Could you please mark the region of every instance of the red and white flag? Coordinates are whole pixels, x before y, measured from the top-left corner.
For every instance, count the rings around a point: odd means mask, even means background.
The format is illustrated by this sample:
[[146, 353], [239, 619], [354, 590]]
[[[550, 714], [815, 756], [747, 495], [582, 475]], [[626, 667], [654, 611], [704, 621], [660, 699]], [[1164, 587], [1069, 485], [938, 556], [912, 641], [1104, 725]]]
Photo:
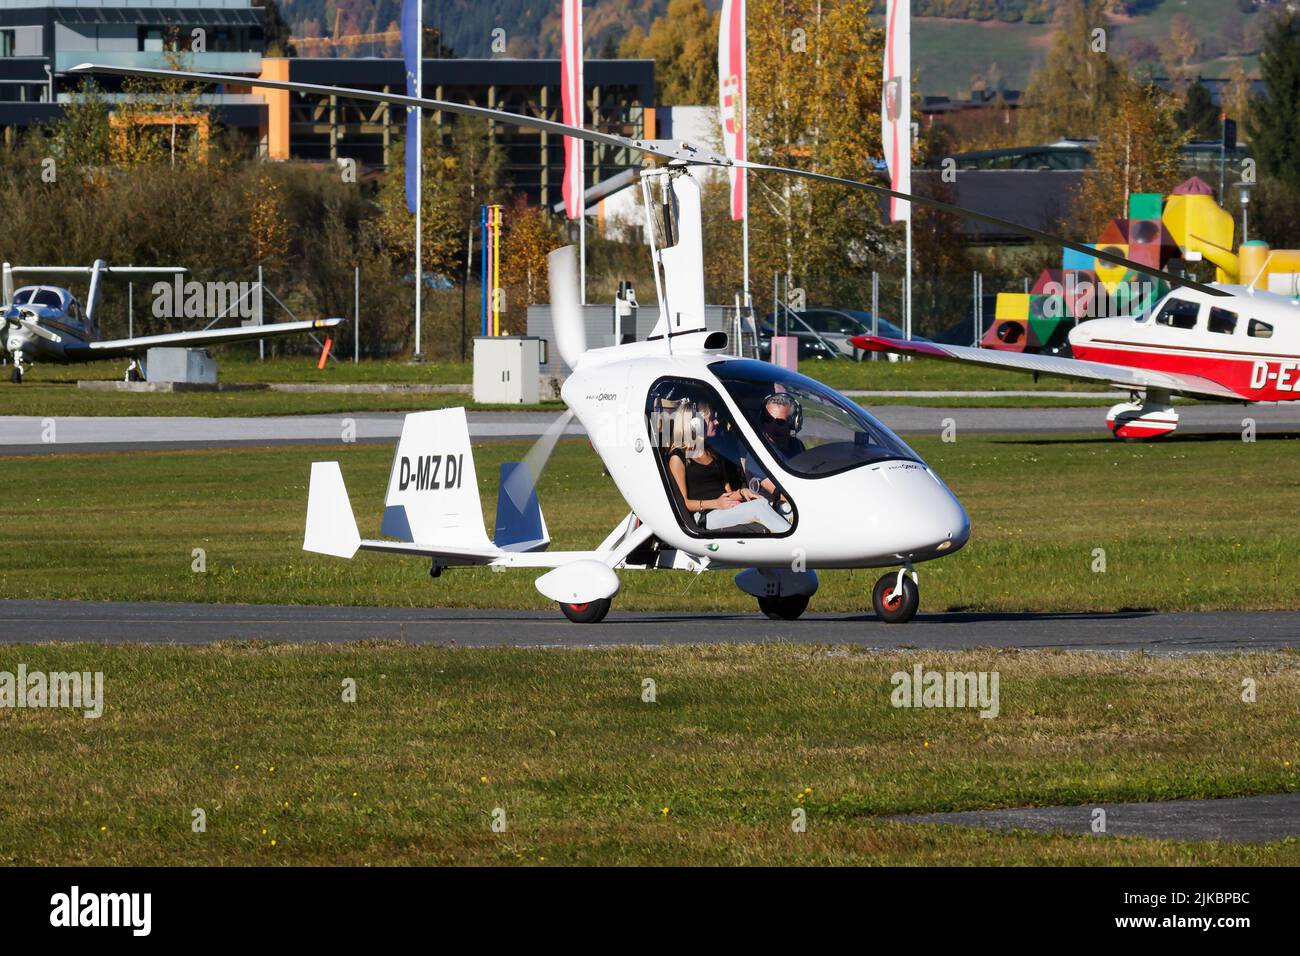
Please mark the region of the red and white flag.
[[[733, 160], [747, 160], [747, 132], [745, 128], [746, 78], [746, 0], [724, 0], [720, 17], [718, 66], [720, 115], [722, 127], [722, 137], [726, 156]], [[745, 219], [746, 201], [746, 170], [730, 168], [728, 172], [731, 189], [731, 216], [733, 220]]]
[[[562, 26], [563, 36], [561, 66], [562, 120], [566, 125], [584, 127], [584, 102], [582, 24], [582, 0], [562, 0]], [[584, 141], [566, 135], [564, 139], [565, 161], [565, 172], [562, 191], [568, 219], [580, 219], [584, 213]]]
[[[883, 152], [890, 175], [892, 190], [911, 193], [911, 110], [910, 72], [910, 0], [887, 0], [885, 49], [881, 114]], [[910, 220], [910, 201], [890, 198], [890, 221]]]

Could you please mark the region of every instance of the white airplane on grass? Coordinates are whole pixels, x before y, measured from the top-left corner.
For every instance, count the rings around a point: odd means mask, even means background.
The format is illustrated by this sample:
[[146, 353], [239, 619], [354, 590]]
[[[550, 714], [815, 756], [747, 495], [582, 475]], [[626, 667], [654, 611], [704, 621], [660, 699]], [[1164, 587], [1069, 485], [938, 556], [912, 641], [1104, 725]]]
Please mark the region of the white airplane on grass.
[[[390, 475], [381, 530], [385, 538], [361, 538], [338, 462], [313, 463], [303, 549], [349, 559], [361, 549], [425, 557], [435, 578], [454, 566], [547, 569], [534, 584], [574, 622], [603, 620], [619, 588], [620, 569], [727, 570], [770, 618], [795, 619], [818, 588], [818, 569], [895, 567], [876, 581], [871, 599], [877, 616], [890, 623], [910, 621], [920, 604], [916, 564], [955, 553], [969, 540], [970, 523], [962, 504], [917, 454], [868, 412], [826, 385], [775, 365], [725, 355], [727, 335], [706, 330], [700, 190], [688, 166], [709, 165], [782, 173], [903, 198], [1075, 248], [1181, 285], [1202, 286], [1108, 253], [931, 199], [816, 173], [717, 157], [692, 144], [640, 141], [485, 108], [392, 94], [280, 81], [260, 81], [258, 85], [470, 115], [623, 148], [668, 160], [668, 166], [641, 170], [641, 181], [659, 305], [658, 322], [646, 341], [588, 350], [580, 308], [576, 256], [569, 246], [550, 256], [550, 284], [557, 349], [572, 371], [561, 390], [567, 409], [522, 462], [503, 465], [494, 537], [487, 536], [463, 408], [407, 415]], [[630, 511], [593, 550], [549, 551], [550, 535], [537, 498], [537, 483], [555, 442], [576, 415]], [[221, 75], [86, 65], [73, 71], [227, 83]]]
[[[139, 380], [143, 354], [154, 347], [194, 347], [336, 328], [342, 318], [297, 321], [254, 326], [169, 333], [101, 341], [97, 313], [104, 276], [178, 274], [188, 271], [179, 267], [111, 267], [102, 259], [87, 267], [3, 265], [0, 305], [0, 339], [12, 359], [11, 382], [21, 384], [27, 367], [36, 362], [63, 364], [91, 362], [116, 357], [130, 357], [126, 381]], [[91, 278], [85, 308], [69, 289], [52, 285], [30, 285], [14, 289], [14, 276], [25, 274], [89, 274]]]

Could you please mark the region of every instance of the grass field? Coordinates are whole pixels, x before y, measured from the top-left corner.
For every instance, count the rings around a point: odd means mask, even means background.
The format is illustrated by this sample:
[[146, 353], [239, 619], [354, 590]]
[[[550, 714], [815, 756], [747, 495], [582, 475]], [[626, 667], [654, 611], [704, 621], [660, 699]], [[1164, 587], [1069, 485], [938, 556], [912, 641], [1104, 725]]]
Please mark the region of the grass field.
[[[1254, 846], [938, 829], [874, 820], [881, 815], [922, 811], [1242, 795], [1300, 787], [1300, 658], [1293, 654], [1163, 659], [1046, 653], [872, 654], [846, 649], [787, 646], [532, 651], [357, 645], [328, 648], [235, 644], [202, 649], [87, 646], [0, 647], [0, 669], [103, 671], [105, 711], [97, 721], [70, 710], [0, 710], [6, 798], [0, 802], [0, 863], [25, 865], [354, 864], [1175, 864], [1300, 865], [1300, 841]], [[999, 672], [1001, 713], [988, 721], [969, 710], [891, 708], [890, 675], [919, 661], [930, 669]], [[1258, 681], [1258, 702], [1245, 705], [1238, 689], [1246, 675]], [[343, 703], [341, 687], [348, 677], [356, 682], [356, 703]], [[797, 807], [807, 812], [806, 833], [790, 828]], [[655, 681], [655, 703], [642, 702], [645, 679]], [[206, 814], [206, 832], [193, 832], [194, 809]], [[505, 832], [490, 828], [496, 811], [504, 811]]]
[[[1294, 556], [1300, 481], [1295, 468], [1296, 438], [1266, 437], [1249, 445], [1232, 436], [1177, 439], [1154, 445], [1127, 445], [1100, 437], [960, 437], [954, 444], [921, 437], [912, 443], [963, 500], [972, 520], [972, 541], [960, 554], [921, 567], [922, 610], [1043, 611], [1145, 609], [1255, 609], [1300, 607], [1300, 563]], [[300, 550], [310, 461], [339, 459], [363, 535], [377, 536], [392, 450], [388, 445], [340, 445], [256, 450], [11, 457], [2, 459], [7, 491], [0, 531], [0, 592], [9, 597], [547, 608], [525, 573], [458, 568], [431, 582], [425, 561], [364, 553], [351, 562], [305, 554]], [[627, 512], [621, 498], [585, 442], [561, 442], [539, 489], [556, 548], [593, 547]], [[736, 610], [754, 607], [725, 572], [700, 576], [625, 572], [616, 608]], [[827, 571], [811, 607], [820, 611], [862, 612], [878, 571]], [[520, 457], [528, 445], [492, 442], [476, 447], [476, 462], [489, 529], [494, 515], [498, 464]], [[206, 572], [192, 572], [194, 548], [205, 552]], [[1106, 572], [1091, 571], [1099, 548], [1105, 551]]]

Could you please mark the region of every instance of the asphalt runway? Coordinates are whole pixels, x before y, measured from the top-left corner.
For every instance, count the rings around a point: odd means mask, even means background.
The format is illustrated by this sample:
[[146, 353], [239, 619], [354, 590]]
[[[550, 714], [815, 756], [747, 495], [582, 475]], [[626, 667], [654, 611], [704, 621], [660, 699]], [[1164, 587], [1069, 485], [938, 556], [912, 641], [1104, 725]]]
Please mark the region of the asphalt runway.
[[[1212, 841], [1269, 843], [1300, 835], [1300, 792], [1247, 797], [1201, 800], [1173, 800], [1116, 804], [967, 811], [888, 817], [894, 821], [915, 824], [946, 824], [999, 830], [1012, 829], [1082, 835], [1135, 836], [1185, 841]], [[1105, 810], [1105, 834], [1093, 832], [1094, 812], [1099, 808]]]
[[907, 626], [884, 625], [871, 614], [810, 614], [795, 622], [771, 621], [758, 614], [727, 613], [704, 616], [670, 612], [614, 612], [600, 625], [575, 625], [554, 612], [275, 605], [221, 605], [150, 602], [95, 602], [4, 600], [0, 602], [0, 643], [85, 642], [92, 643], [201, 644], [230, 639], [261, 639], [280, 642], [333, 643], [370, 639], [480, 647], [537, 647], [739, 643], [779, 641], [852, 645], [869, 649], [959, 650], [984, 647], [1115, 652], [1143, 651], [1162, 655], [1300, 649], [1300, 612], [1064, 613], [971, 613], [921, 614]]
[[[55, 417], [52, 443], [45, 440], [48, 419], [25, 416], [0, 416], [0, 455], [250, 447], [290, 444], [330, 444], [343, 442], [346, 427], [358, 443], [397, 441], [405, 413], [357, 414], [353, 415], [316, 415], [237, 418], [175, 417]], [[1059, 408], [945, 408], [886, 404], [871, 410], [891, 428], [903, 435], [939, 435], [950, 418], [958, 433], [1028, 435], [1088, 434], [1106, 437], [1104, 407]], [[1205, 434], [1241, 434], [1244, 419], [1254, 419], [1259, 435], [1300, 433], [1300, 403], [1252, 406], [1197, 404], [1180, 406], [1179, 433], [1166, 441], [1202, 440]], [[536, 438], [559, 416], [559, 412], [468, 412], [470, 434], [475, 440]], [[586, 434], [576, 422], [565, 433], [574, 437]]]

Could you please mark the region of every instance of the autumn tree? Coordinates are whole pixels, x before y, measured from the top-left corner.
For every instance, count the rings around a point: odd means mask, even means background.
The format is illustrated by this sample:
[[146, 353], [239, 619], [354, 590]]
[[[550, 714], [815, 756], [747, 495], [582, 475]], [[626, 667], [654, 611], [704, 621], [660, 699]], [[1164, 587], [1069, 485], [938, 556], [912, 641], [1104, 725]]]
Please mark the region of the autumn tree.
[[1154, 86], [1128, 81], [1122, 88], [1116, 103], [1115, 114], [1104, 129], [1094, 152], [1095, 170], [1085, 177], [1075, 196], [1073, 220], [1080, 238], [1095, 238], [1110, 220], [1127, 216], [1129, 195], [1136, 192], [1167, 193], [1182, 180], [1180, 152], [1189, 135], [1179, 130], [1175, 117], [1176, 106], [1171, 96]]
[[1170, 20], [1169, 34], [1162, 44], [1163, 61], [1171, 76], [1180, 86], [1186, 86], [1191, 77], [1192, 67], [1200, 50], [1200, 40], [1193, 21], [1186, 13], [1177, 13]]
[[[477, 227], [479, 204], [500, 201], [505, 195], [502, 181], [505, 163], [502, 148], [488, 137], [487, 123], [466, 119], [455, 123], [445, 139], [431, 120], [425, 120], [423, 138], [422, 243], [423, 268], [449, 277], [463, 275], [469, 231]], [[382, 180], [378, 195], [379, 215], [373, 226], [391, 258], [414, 264], [414, 215], [407, 209], [404, 164], [394, 162]], [[396, 155], [403, 155], [403, 142], [395, 145]]]
[[[620, 44], [619, 51], [624, 58], [642, 58], [656, 60], [656, 102], [671, 104], [706, 104], [717, 102], [717, 44], [719, 28], [719, 14], [709, 12], [702, 0], [669, 0], [666, 12], [652, 23], [648, 33], [635, 25]], [[754, 57], [751, 47], [751, 64]]]
[[504, 227], [501, 257], [501, 285], [505, 292], [505, 314], [508, 330], [521, 335], [526, 329], [527, 306], [549, 300], [548, 267], [547, 254], [565, 243], [563, 235], [548, 211], [538, 207], [529, 207], [522, 197], [517, 197], [503, 213]]
[[1116, 91], [1122, 82], [1125, 71], [1109, 47], [1106, 16], [1107, 0], [1064, 0], [1057, 9], [1056, 28], [1051, 48], [1042, 66], [1033, 71], [1024, 98], [1021, 130], [1028, 139], [1046, 143], [1067, 136], [1090, 137], [1100, 134], [1107, 122]]
[[[789, 166], [856, 180], [872, 178], [881, 149], [879, 114], [882, 89], [880, 70], [884, 49], [884, 31], [869, 24], [871, 0], [759, 0], [748, 7], [749, 158], [762, 163]], [[749, 174], [752, 289], [770, 288], [774, 272], [790, 273], [807, 285], [808, 298], [828, 301], [861, 294], [873, 268], [881, 267], [888, 249], [896, 250], [901, 229], [888, 230], [882, 225], [879, 198], [866, 192], [792, 177]]]
[[[160, 79], [127, 76], [122, 83], [122, 90], [129, 96], [116, 104], [113, 113], [112, 157], [115, 164], [130, 166], [152, 164], [165, 161], [174, 167], [180, 161], [205, 159], [208, 145], [198, 133], [209, 131], [216, 125], [213, 111], [202, 99], [209, 91], [205, 85], [176, 78]], [[192, 58], [181, 49], [183, 39], [176, 28], [172, 28], [167, 36], [165, 56], [168, 70], [187, 71], [192, 69]], [[183, 139], [181, 133], [183, 127], [192, 134]]]
[[67, 167], [83, 170], [108, 165], [112, 151], [108, 101], [92, 78], [85, 78], [77, 91], [64, 106], [63, 116], [53, 129], [52, 147], [55, 160]]

